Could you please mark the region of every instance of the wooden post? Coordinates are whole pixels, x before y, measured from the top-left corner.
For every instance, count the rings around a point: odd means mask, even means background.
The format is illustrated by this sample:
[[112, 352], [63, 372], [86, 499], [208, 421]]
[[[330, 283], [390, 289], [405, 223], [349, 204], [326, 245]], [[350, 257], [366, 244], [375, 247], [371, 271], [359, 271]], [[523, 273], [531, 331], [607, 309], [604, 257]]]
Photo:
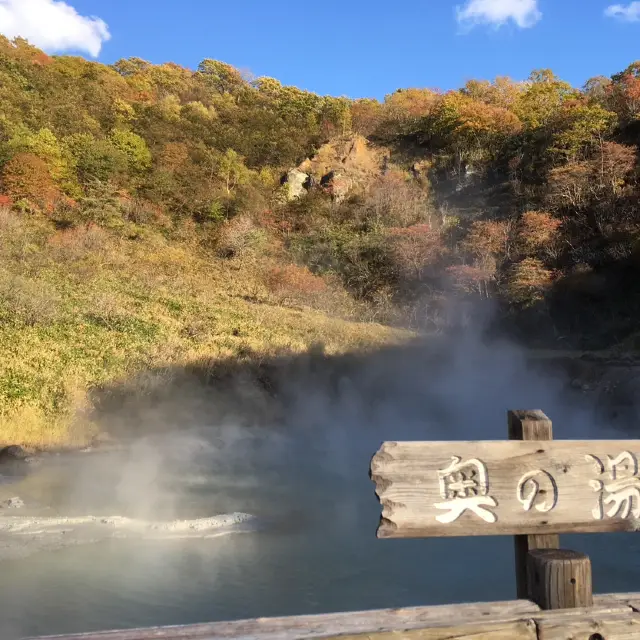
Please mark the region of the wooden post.
[[[553, 440], [552, 423], [544, 413], [538, 410], [533, 411], [515, 410], [508, 412], [508, 434], [510, 440], [542, 441]], [[537, 535], [522, 535], [514, 536], [517, 595], [517, 599], [525, 599], [529, 598], [527, 574], [527, 556], [530, 551], [536, 549], [559, 549], [559, 534]]]
[[591, 562], [587, 555], [575, 551], [554, 549], [538, 549], [528, 552], [528, 565], [529, 593], [532, 601], [545, 610], [580, 608], [589, 608], [593, 606]]

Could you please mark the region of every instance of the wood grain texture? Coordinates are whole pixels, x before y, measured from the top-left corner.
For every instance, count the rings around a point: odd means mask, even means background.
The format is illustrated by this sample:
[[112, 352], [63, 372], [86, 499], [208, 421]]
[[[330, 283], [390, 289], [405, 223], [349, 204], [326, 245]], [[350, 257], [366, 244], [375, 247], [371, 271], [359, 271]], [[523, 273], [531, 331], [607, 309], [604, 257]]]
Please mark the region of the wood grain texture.
[[637, 640], [640, 636], [640, 614], [633, 612], [629, 613], [604, 615], [588, 614], [578, 618], [570, 619], [560, 617], [537, 621], [538, 640]]
[[[124, 640], [220, 640], [224, 639], [245, 640], [302, 640], [335, 636], [341, 634], [357, 634], [378, 633], [434, 627], [449, 627], [462, 621], [475, 622], [486, 620], [512, 620], [527, 619], [541, 611], [533, 602], [518, 600], [514, 601], [483, 603], [473, 603], [392, 609], [272, 618], [264, 618], [183, 626], [111, 631], [82, 634], [78, 636], [56, 636], [55, 640]], [[616, 607], [613, 598], [606, 602], [606, 607]], [[38, 640], [53, 640], [53, 636], [39, 637]]]
[[[636, 531], [640, 529], [640, 480], [635, 469], [640, 452], [640, 441], [554, 441], [549, 442], [507, 441], [439, 442], [386, 442], [372, 459], [370, 475], [382, 506], [382, 515], [377, 535], [381, 538], [538, 534], [590, 532]], [[461, 507], [460, 494], [477, 499], [476, 509]], [[465, 467], [461, 475], [460, 467], [476, 460], [476, 467]], [[439, 472], [448, 472], [445, 486]], [[483, 467], [486, 471], [486, 483], [482, 483]], [[603, 483], [600, 489], [594, 488], [593, 482]], [[627, 451], [630, 459], [620, 458]]]
[[619, 606], [627, 606], [637, 613], [640, 613], [640, 593], [634, 592], [629, 593], [594, 594], [594, 607]]
[[[508, 436], [510, 440], [529, 441], [548, 441], [553, 440], [553, 430], [551, 421], [541, 410], [510, 410], [508, 414]], [[515, 568], [516, 576], [516, 598], [529, 598], [528, 588], [529, 584], [527, 576], [527, 558], [529, 550], [540, 549], [556, 549], [560, 547], [559, 534], [550, 534], [544, 535], [535, 534], [531, 535], [514, 535]]]
[[508, 412], [508, 417], [509, 439], [514, 440], [543, 441], [553, 440], [552, 425], [551, 421], [541, 410], [513, 410]]
[[[534, 603], [519, 601], [452, 605], [429, 607], [264, 619], [257, 619], [194, 625], [91, 633], [68, 636], [49, 636], [31, 640], [292, 640], [364, 639], [387, 640], [401, 638], [413, 640], [431, 640], [442, 638], [475, 638], [536, 638], [536, 629], [545, 628], [553, 639], [563, 637], [579, 640], [584, 636], [559, 635], [562, 629], [578, 629], [591, 628], [594, 623], [620, 626], [635, 613], [627, 604], [619, 602], [615, 593], [608, 596], [596, 596], [593, 608], [562, 611], [541, 611]], [[638, 600], [639, 594], [625, 594], [624, 600]]]
[[401, 630], [392, 632], [354, 635], [339, 635], [327, 640], [537, 640], [537, 628], [535, 622], [530, 620], [495, 622], [477, 622], [465, 624], [460, 624], [450, 627], [429, 628], [417, 630], [405, 631]]
[[582, 553], [568, 550], [548, 549], [539, 549], [528, 552], [528, 562], [529, 592], [532, 600], [544, 610], [566, 609], [593, 606], [591, 562], [588, 556]]

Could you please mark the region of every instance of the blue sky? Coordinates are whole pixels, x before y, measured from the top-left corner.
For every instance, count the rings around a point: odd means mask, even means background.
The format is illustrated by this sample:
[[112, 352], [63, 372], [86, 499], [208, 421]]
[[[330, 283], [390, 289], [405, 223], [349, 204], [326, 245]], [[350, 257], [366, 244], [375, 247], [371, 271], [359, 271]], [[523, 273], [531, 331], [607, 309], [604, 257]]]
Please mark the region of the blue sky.
[[273, 76], [283, 82], [323, 94], [381, 98], [400, 87], [456, 88], [471, 78], [491, 78], [501, 74], [524, 80], [532, 69], [550, 67], [563, 78], [578, 86], [593, 75], [612, 75], [640, 57], [640, 2], [601, 0], [421, 0], [395, 3], [381, 0], [327, 0], [310, 3], [272, 3], [256, 0], [71, 0], [0, 0], [0, 32], [11, 37], [19, 34], [52, 53], [73, 52], [108, 63], [123, 57], [137, 56], [155, 63], [173, 61], [193, 69], [205, 57], [223, 60], [257, 75]]

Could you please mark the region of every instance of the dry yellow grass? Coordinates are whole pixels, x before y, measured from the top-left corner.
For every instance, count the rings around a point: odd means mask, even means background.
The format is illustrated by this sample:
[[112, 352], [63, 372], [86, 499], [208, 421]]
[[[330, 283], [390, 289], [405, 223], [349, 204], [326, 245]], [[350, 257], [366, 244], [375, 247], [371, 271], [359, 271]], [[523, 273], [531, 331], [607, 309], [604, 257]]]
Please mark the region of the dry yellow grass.
[[[241, 357], [249, 352], [266, 356], [285, 350], [301, 353], [320, 343], [327, 353], [337, 353], [403, 340], [408, 334], [378, 325], [343, 320], [309, 308], [289, 308], [276, 305], [258, 276], [262, 266], [254, 260], [228, 261], [205, 256], [196, 248], [192, 229], [182, 230], [182, 239], [166, 239], [161, 231], [145, 230], [142, 239], [128, 240], [126, 230], [116, 235], [94, 227], [57, 232], [44, 220], [32, 219], [22, 220], [7, 212], [0, 212], [0, 353], [0, 444], [18, 444], [39, 448], [83, 447], [96, 435], [88, 395], [91, 390], [121, 380], [134, 379], [143, 386], [146, 372], [208, 359]], [[334, 306], [347, 300], [337, 292], [331, 302]], [[341, 311], [347, 316], [353, 311], [345, 304]]]

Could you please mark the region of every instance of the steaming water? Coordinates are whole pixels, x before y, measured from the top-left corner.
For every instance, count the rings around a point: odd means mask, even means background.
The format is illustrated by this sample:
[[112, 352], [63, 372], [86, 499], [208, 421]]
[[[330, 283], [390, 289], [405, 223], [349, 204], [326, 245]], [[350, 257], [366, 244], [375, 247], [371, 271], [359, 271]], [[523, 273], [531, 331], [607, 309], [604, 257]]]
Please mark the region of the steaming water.
[[[212, 539], [167, 542], [106, 540], [93, 544], [37, 552], [25, 558], [0, 561], [0, 634], [1, 638], [107, 629], [390, 607], [508, 599], [515, 598], [512, 539], [501, 537], [411, 540], [376, 540], [375, 533], [380, 511], [368, 473], [370, 458], [384, 439], [416, 440], [504, 439], [509, 407], [543, 407], [554, 421], [556, 438], [613, 438], [630, 436], [598, 427], [588, 414], [558, 403], [546, 384], [519, 379], [512, 367], [494, 368], [502, 373], [465, 379], [466, 367], [453, 374], [456, 382], [442, 380], [437, 398], [425, 396], [423, 382], [405, 377], [394, 390], [392, 371], [384, 390], [394, 397], [390, 403], [368, 389], [349, 387], [340, 398], [331, 402], [305, 391], [303, 407], [291, 411], [286, 426], [245, 429], [230, 425], [180, 431], [176, 436], [142, 440], [125, 452], [50, 458], [28, 477], [1, 488], [2, 497], [19, 496], [39, 515], [116, 515], [152, 519], [198, 518], [237, 511], [255, 514], [264, 525], [256, 531]], [[639, 590], [640, 538], [631, 534], [563, 536], [563, 545], [591, 554], [596, 592]]]
[[[352, 469], [334, 468], [335, 473], [308, 457], [283, 457], [260, 468], [252, 459], [253, 475], [229, 476], [226, 470], [220, 475], [212, 464], [208, 474], [203, 472], [201, 458], [190, 473], [180, 468], [181, 479], [168, 472], [155, 475], [155, 483], [173, 483], [176, 490], [170, 494], [157, 487], [147, 492], [148, 506], [169, 515], [196, 517], [232, 510], [253, 512], [267, 521], [263, 529], [214, 539], [176, 542], [109, 541], [48, 551], [0, 563], [2, 587], [0, 618], [2, 638], [93, 630], [385, 607], [514, 598], [512, 540], [505, 538], [399, 541], [377, 541], [374, 535], [379, 510], [366, 474], [368, 459], [378, 442], [371, 442], [350, 451]], [[118, 453], [105, 456], [86, 455], [47, 461], [30, 477], [12, 485], [9, 493], [22, 496], [27, 504], [54, 505], [54, 513], [107, 513], [132, 511], [131, 500], [134, 494], [145, 495], [130, 474], [130, 494], [118, 479], [131, 460]], [[640, 542], [634, 535], [611, 534], [604, 536], [566, 536], [563, 543], [592, 554], [597, 591], [637, 590]], [[85, 486], [70, 501], [68, 489], [84, 482]], [[40, 506], [41, 514], [53, 511]]]

